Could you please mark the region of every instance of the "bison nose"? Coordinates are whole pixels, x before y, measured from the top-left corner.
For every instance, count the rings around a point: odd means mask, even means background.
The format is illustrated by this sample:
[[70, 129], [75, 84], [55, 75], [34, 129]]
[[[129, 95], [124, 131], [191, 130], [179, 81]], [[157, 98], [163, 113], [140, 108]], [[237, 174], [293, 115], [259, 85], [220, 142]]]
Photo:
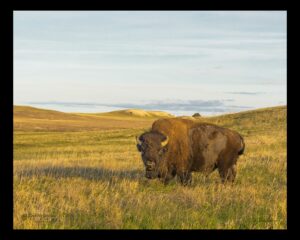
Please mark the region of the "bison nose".
[[149, 168], [153, 168], [155, 164], [154, 162], [150, 161], [146, 161], [146, 167]]
[[146, 169], [146, 171], [152, 171], [153, 170], [151, 166], [147, 166]]
[[151, 172], [148, 172], [147, 170], [146, 174], [146, 178], [151, 179], [152, 177], [152, 176]]

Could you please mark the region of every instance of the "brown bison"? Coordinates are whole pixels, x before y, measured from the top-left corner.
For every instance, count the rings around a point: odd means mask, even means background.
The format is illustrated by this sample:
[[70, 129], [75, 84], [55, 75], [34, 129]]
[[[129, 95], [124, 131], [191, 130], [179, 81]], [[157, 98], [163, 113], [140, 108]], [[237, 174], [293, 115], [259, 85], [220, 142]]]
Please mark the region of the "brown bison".
[[186, 119], [173, 118], [167, 119], [160, 119], [154, 122], [150, 131], [144, 133], [137, 138], [137, 147], [141, 154], [146, 171], [146, 177], [150, 179], [159, 178], [166, 184], [173, 178], [178, 175], [182, 184], [186, 185], [191, 183], [192, 178], [191, 171], [202, 172], [207, 176], [216, 169], [218, 169], [222, 182], [230, 181], [233, 182], [236, 175], [236, 165], [239, 155], [243, 154], [245, 146], [242, 136], [235, 131], [217, 126], [212, 124], [205, 123], [201, 123]]

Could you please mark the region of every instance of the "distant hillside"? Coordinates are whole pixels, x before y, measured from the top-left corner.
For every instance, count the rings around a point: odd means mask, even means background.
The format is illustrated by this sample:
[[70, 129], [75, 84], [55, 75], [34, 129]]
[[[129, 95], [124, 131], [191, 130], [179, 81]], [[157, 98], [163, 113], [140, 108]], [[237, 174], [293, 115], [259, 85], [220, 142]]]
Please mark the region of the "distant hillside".
[[[168, 113], [157, 111], [149, 111], [134, 109], [121, 110], [105, 113], [67, 113], [24, 106], [14, 106], [14, 129], [20, 131], [85, 131], [132, 128], [149, 128], [156, 119], [161, 118], [176, 117]], [[181, 118], [185, 118], [201, 122], [208, 122], [235, 129], [246, 135], [255, 131], [268, 131], [277, 127], [285, 126], [286, 120], [286, 106], [279, 106], [277, 107], [265, 108], [231, 114], [226, 114], [218, 116], [194, 118], [189, 116], [181, 116]]]
[[59, 111], [44, 109], [37, 108], [28, 106], [14, 106], [14, 117], [17, 118], [29, 118], [40, 119], [59, 120], [79, 120], [83, 118], [82, 116], [74, 114], [61, 112]]
[[237, 113], [231, 114], [227, 114], [200, 119], [200, 121], [207, 121], [215, 124], [234, 129], [238, 131], [244, 135], [254, 134], [256, 132], [266, 132], [273, 133], [278, 130], [282, 128], [286, 129], [287, 119], [287, 106], [278, 106], [276, 107], [262, 108], [254, 110], [245, 111]]
[[68, 113], [57, 111], [26, 106], [14, 106], [14, 130], [23, 131], [86, 131], [129, 128], [147, 128], [151, 126], [152, 122], [156, 119], [164, 117], [172, 117], [174, 116], [166, 112], [154, 111], [147, 111], [135, 109], [122, 110], [105, 113]]
[[99, 114], [99, 115], [108, 116], [129, 117], [127, 116], [132, 117], [155, 118], [162, 118], [171, 117], [175, 117], [175, 116], [169, 113], [161, 111], [149, 111], [138, 109], [128, 109], [124, 110], [121, 110], [104, 113]]

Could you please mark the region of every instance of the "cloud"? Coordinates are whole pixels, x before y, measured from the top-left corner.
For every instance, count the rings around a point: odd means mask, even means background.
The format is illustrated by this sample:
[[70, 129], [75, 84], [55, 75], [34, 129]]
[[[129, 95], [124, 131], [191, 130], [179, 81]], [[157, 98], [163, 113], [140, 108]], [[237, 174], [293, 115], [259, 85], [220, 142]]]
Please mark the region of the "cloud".
[[213, 111], [217, 109], [219, 110], [223, 107], [223, 103], [221, 101], [217, 100], [206, 101], [200, 100], [190, 100], [186, 101], [176, 101], [172, 102], [168, 101], [158, 101], [142, 104], [134, 104], [130, 103], [120, 104], [114, 104], [114, 106], [122, 107], [127, 108], [138, 108], [150, 110], [156, 110], [154, 109], [161, 110], [181, 110], [188, 111], [192, 110], [199, 111], [199, 110], [208, 111], [210, 110]]
[[176, 100], [154, 101], [147, 102], [136, 104], [138, 103], [114, 103], [112, 104], [108, 103], [76, 102], [28, 102], [28, 104], [39, 105], [49, 105], [53, 106], [54, 105], [68, 107], [81, 107], [79, 108], [86, 107], [110, 107], [122, 109], [131, 108], [135, 109], [154, 110], [158, 110], [176, 112], [188, 111], [195, 112], [206, 112], [210, 113], [223, 112], [229, 112], [252, 108], [247, 106], [226, 105], [225, 103], [232, 99], [226, 99], [224, 100]]
[[265, 94], [265, 92], [226, 92], [231, 94], [246, 95], [256, 95]]

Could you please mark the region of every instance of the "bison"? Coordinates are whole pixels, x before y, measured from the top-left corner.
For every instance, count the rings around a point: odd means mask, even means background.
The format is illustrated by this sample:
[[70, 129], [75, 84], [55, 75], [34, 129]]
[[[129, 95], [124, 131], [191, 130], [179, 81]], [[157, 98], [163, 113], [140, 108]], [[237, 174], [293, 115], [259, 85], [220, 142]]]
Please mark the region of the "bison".
[[183, 185], [191, 184], [192, 178], [192, 172], [202, 172], [207, 176], [217, 168], [223, 183], [229, 181], [234, 182], [236, 174], [236, 165], [239, 155], [243, 154], [245, 148], [245, 144], [242, 136], [235, 131], [229, 129], [206, 123], [201, 123], [187, 119], [173, 118], [156, 120], [152, 125], [151, 130], [142, 134], [136, 138], [137, 142], [137, 148], [141, 155], [146, 171], [146, 178], [152, 179], [157, 177], [166, 184], [177, 175]]

